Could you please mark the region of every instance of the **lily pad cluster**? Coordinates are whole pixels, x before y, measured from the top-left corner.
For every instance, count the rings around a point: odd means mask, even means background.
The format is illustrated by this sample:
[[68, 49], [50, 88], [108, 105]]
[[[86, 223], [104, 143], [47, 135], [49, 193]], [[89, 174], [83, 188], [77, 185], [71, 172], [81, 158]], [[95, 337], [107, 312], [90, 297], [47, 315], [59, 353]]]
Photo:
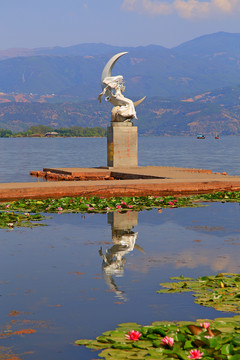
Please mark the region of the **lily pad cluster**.
[[0, 214], [0, 228], [11, 229], [15, 227], [30, 227], [41, 226], [45, 224], [40, 223], [36, 223], [38, 222], [46, 218], [46, 217], [40, 214], [19, 213], [16, 213], [12, 211], [1, 211]]
[[240, 192], [238, 191], [231, 192], [233, 191], [228, 191], [222, 192], [220, 191], [215, 193], [209, 194], [199, 195], [196, 197], [200, 200], [202, 199], [205, 201], [210, 200], [208, 201], [213, 201], [232, 202], [240, 202]]
[[[149, 210], [155, 208], [190, 206], [194, 206], [193, 202], [185, 198], [177, 199], [171, 196], [163, 197], [148, 196], [144, 197], [113, 197], [109, 198], [97, 197], [94, 196], [89, 198], [83, 197], [66, 197], [58, 199], [45, 199], [41, 200], [27, 199], [23, 199], [16, 201], [4, 203], [0, 203], [0, 228], [20, 226], [37, 226], [31, 222], [34, 220], [41, 220], [45, 218], [41, 213], [106, 213], [116, 211], [122, 212], [133, 211], [139, 211], [144, 209]], [[20, 214], [20, 212], [24, 212], [24, 214]]]
[[145, 209], [149, 210], [155, 208], [157, 208], [191, 206], [196, 206], [191, 198], [184, 197], [178, 198], [170, 196], [162, 197], [153, 196], [127, 197], [116, 197], [106, 198], [93, 196], [89, 198], [83, 197], [66, 197], [58, 199], [46, 199], [40, 200], [24, 199], [7, 203], [0, 203], [0, 210], [5, 210], [7, 205], [10, 210], [13, 210], [35, 212], [45, 212], [49, 213], [60, 212], [62, 213], [67, 212], [76, 212], [87, 213], [85, 212], [97, 213], [101, 212], [103, 213], [115, 211], [122, 211], [122, 212], [131, 210], [138, 211]]
[[[66, 197], [58, 199], [44, 199], [40, 200], [28, 199], [23, 199], [16, 201], [4, 203], [0, 203], [0, 211], [2, 211], [0, 217], [0, 228], [7, 227], [7, 224], [12, 223], [16, 226], [36, 226], [33, 224], [31, 225], [29, 221], [24, 221], [24, 215], [15, 214], [14, 212], [24, 212], [31, 213], [29, 220], [41, 220], [44, 218], [39, 214], [31, 215], [34, 213], [105, 213], [117, 211], [120, 212], [150, 210], [154, 208], [162, 209], [163, 208], [168, 208], [191, 207], [203, 206], [203, 202], [213, 201], [230, 202], [240, 202], [240, 192], [218, 192], [214, 194], [197, 195], [185, 197], [161, 196], [150, 196], [114, 197], [107, 198], [94, 196], [89, 198], [83, 197]], [[5, 221], [9, 216], [9, 220]], [[3, 220], [1, 221], [1, 216]]]
[[[101, 351], [98, 356], [107, 360], [114, 359], [124, 360], [129, 359], [174, 359], [187, 360], [191, 359], [240, 360], [240, 316], [235, 316], [231, 318], [218, 318], [214, 320], [199, 320], [195, 323], [189, 322], [180, 322], [176, 323], [163, 321], [153, 323], [149, 326], [142, 326], [135, 323], [125, 323], [121, 324], [114, 330], [105, 332], [94, 340], [88, 340], [84, 339], [75, 341], [76, 345], [83, 345], [88, 348]], [[142, 334], [138, 341], [129, 340], [126, 335], [133, 330], [138, 331]], [[203, 324], [207, 321], [209, 329], [204, 328]], [[170, 344], [162, 339], [172, 339]]]
[[158, 196], [149, 196], [113, 197], [107, 198], [94, 196], [89, 198], [83, 197], [66, 197], [58, 199], [45, 199], [41, 200], [27, 199], [23, 199], [7, 203], [0, 203], [0, 210], [5, 210], [7, 206], [12, 210], [26, 211], [31, 212], [48, 212], [52, 213], [57, 212], [79, 212], [83, 213], [90, 212], [103, 212], [103, 213], [115, 211], [127, 211], [131, 210], [138, 211], [145, 209], [149, 210], [155, 208], [165, 208], [190, 207], [199, 206], [200, 202], [213, 201], [230, 202], [228, 201], [236, 202], [240, 202], [240, 192], [219, 192], [212, 194], [206, 194], [183, 197], [165, 196], [166, 197]]
[[195, 303], [208, 307], [212, 307], [220, 311], [231, 312], [236, 313], [240, 313], [240, 274], [228, 273], [221, 273], [215, 276], [206, 276], [200, 277], [196, 279], [183, 277], [184, 276], [169, 278], [172, 280], [178, 280], [175, 282], [162, 283], [159, 285], [168, 289], [163, 289], [156, 291], [159, 293], [171, 293], [194, 292], [193, 296], [195, 297]]

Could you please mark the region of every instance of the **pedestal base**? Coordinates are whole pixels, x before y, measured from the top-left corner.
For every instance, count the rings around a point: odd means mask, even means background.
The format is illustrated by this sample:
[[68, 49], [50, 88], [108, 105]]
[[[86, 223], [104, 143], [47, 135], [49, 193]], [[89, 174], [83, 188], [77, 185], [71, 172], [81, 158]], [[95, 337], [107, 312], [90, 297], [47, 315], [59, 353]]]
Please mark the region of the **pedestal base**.
[[138, 167], [138, 131], [137, 126], [133, 126], [131, 122], [112, 122], [111, 125], [107, 129], [107, 167], [122, 167], [124, 168], [129, 167]]

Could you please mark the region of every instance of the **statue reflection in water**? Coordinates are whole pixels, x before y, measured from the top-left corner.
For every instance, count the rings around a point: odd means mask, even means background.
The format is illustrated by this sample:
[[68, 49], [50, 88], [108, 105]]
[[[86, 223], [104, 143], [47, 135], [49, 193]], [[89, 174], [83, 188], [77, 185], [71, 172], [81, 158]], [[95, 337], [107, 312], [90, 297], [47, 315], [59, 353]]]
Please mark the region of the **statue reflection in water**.
[[141, 251], [143, 251], [140, 246], [136, 245], [137, 233], [132, 231], [132, 229], [138, 222], [138, 213], [133, 212], [121, 213], [115, 212], [117, 213], [108, 213], [108, 223], [110, 223], [112, 228], [112, 236], [113, 246], [105, 251], [105, 255], [100, 247], [99, 253], [103, 260], [102, 266], [103, 276], [107, 285], [111, 291], [115, 292], [116, 296], [121, 300], [126, 301], [127, 299], [123, 291], [119, 290], [114, 280], [114, 277], [122, 277], [124, 273], [124, 266], [126, 262], [125, 255], [132, 251], [136, 248]]

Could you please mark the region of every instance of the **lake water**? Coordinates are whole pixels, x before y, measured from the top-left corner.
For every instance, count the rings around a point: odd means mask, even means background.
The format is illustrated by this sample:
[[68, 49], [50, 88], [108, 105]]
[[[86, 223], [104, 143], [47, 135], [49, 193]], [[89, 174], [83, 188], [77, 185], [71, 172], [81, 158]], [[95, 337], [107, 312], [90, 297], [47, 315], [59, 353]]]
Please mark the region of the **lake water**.
[[[0, 359], [39, 360], [45, 359], [58, 360], [88, 360], [97, 358], [97, 353], [74, 345], [74, 341], [81, 338], [94, 338], [107, 330], [114, 329], [118, 323], [132, 321], [145, 325], [158, 320], [191, 320], [233, 315], [195, 305], [192, 294], [156, 294], [160, 282], [167, 282], [171, 276], [181, 275], [195, 277], [223, 272], [239, 272], [240, 220], [240, 208], [238, 204], [224, 203], [213, 203], [205, 207], [165, 209], [160, 213], [156, 210], [122, 214], [54, 214], [52, 218], [45, 221], [48, 226], [26, 229], [0, 230], [0, 340]], [[28, 171], [49, 166], [97, 166], [106, 164], [106, 139], [1, 139], [1, 181], [29, 181]], [[226, 171], [231, 174], [240, 174], [238, 137], [226, 137], [218, 140], [210, 139], [152, 137], [139, 139], [139, 151], [140, 165], [159, 165], [209, 168], [215, 171]], [[20, 335], [9, 333], [32, 328], [36, 333]]]
[[[159, 283], [168, 281], [170, 276], [177, 276], [181, 275], [193, 277], [214, 274], [221, 272], [239, 272], [240, 219], [240, 208], [238, 204], [213, 203], [209, 206], [190, 209], [165, 209], [161, 214], [156, 210], [114, 215], [126, 217], [112, 219], [110, 215], [55, 214], [52, 219], [47, 220], [48, 226], [29, 229], [0, 230], [0, 273], [1, 333], [5, 335], [1, 340], [1, 346], [6, 348], [8, 353], [16, 354], [20, 359], [82, 360], [97, 359], [97, 354], [85, 349], [73, 345], [74, 340], [82, 338], [94, 338], [104, 331], [115, 328], [118, 323], [131, 321], [146, 325], [158, 320], [194, 320], [198, 318], [210, 318], [232, 315], [196, 305], [192, 294], [157, 294]], [[7, 336], [9, 331], [17, 331], [30, 328], [37, 331], [33, 334]], [[13, 311], [17, 311], [16, 316], [11, 316]], [[125, 246], [121, 245], [121, 239], [125, 241]]]
[[[106, 153], [106, 138], [0, 138], [0, 182], [18, 182], [39, 181], [28, 174], [32, 170], [41, 170], [45, 167], [91, 167], [106, 166], [107, 162]], [[187, 167], [209, 169], [219, 172], [226, 172], [233, 175], [240, 175], [240, 137], [234, 136], [226, 136], [217, 140], [213, 137], [208, 137], [204, 140], [199, 140], [194, 137], [139, 137], [139, 165], [170, 166]]]

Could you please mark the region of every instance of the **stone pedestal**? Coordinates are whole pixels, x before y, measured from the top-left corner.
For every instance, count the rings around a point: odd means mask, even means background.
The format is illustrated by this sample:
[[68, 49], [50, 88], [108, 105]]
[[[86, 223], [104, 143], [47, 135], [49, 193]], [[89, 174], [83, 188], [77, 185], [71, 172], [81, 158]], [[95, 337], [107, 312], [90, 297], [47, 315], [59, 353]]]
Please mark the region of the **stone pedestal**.
[[133, 126], [132, 122], [112, 122], [111, 125], [107, 129], [107, 167], [120, 167], [124, 168], [129, 167], [138, 167], [138, 133], [137, 126]]

